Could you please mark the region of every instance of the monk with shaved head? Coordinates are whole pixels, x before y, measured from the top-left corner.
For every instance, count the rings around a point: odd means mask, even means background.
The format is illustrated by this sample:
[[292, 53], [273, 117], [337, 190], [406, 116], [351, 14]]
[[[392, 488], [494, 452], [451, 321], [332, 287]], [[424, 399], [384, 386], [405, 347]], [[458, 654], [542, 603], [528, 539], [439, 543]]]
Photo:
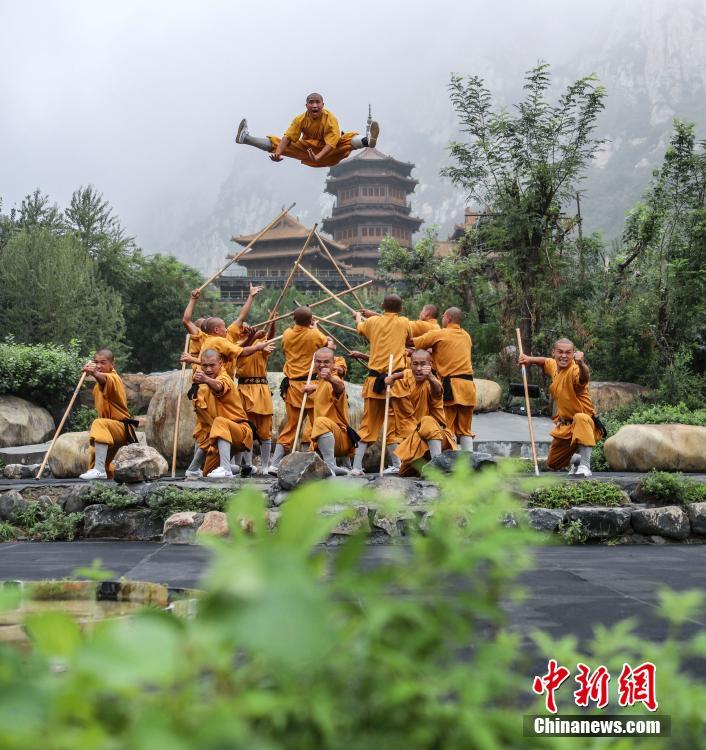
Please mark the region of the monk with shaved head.
[[461, 326], [463, 314], [459, 307], [449, 307], [442, 316], [443, 329], [429, 331], [413, 339], [414, 346], [419, 349], [430, 349], [434, 368], [442, 381], [444, 410], [448, 429], [455, 435], [462, 450], [472, 452], [474, 434], [471, 430], [473, 412], [476, 402], [476, 388], [473, 378], [472, 355], [472, 338]]
[[315, 91], [306, 96], [306, 112], [295, 117], [282, 138], [272, 135], [265, 137], [255, 137], [249, 134], [247, 120], [243, 119], [240, 123], [236, 137], [236, 143], [252, 146], [268, 153], [272, 161], [279, 162], [286, 156], [300, 161], [307, 166], [318, 167], [332, 167], [351, 154], [352, 150], [376, 146], [380, 126], [374, 120], [371, 124], [369, 136], [360, 138], [356, 132], [342, 132], [337, 119], [329, 110], [324, 108], [323, 96]]
[[589, 370], [582, 351], [577, 351], [572, 341], [566, 338], [560, 338], [553, 345], [551, 357], [535, 357], [522, 354], [518, 360], [519, 364], [540, 366], [551, 381], [550, 392], [555, 404], [554, 429], [551, 433], [553, 438], [547, 459], [547, 466], [555, 471], [570, 465], [569, 474], [589, 478], [592, 474], [590, 465], [592, 448], [605, 432], [597, 419], [589, 391]]
[[98, 349], [92, 361], [83, 366], [83, 372], [96, 382], [93, 391], [94, 405], [99, 417], [93, 421], [89, 434], [90, 447], [88, 471], [80, 475], [80, 479], [89, 480], [113, 478], [112, 461], [118, 449], [122, 446], [137, 441], [134, 429], [138, 422], [131, 419], [124, 386], [122, 380], [116, 371], [113, 352], [108, 348]]

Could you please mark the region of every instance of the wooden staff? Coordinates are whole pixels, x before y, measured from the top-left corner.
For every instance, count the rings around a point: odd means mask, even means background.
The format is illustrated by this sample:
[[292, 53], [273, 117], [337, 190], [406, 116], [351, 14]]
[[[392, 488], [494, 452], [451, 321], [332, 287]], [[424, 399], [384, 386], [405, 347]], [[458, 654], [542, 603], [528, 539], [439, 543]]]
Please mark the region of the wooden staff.
[[[350, 326], [340, 323], [336, 321], [330, 321], [329, 320], [330, 324], [348, 331], [362, 337], [362, 335], [354, 328]], [[317, 316], [313, 316], [316, 321], [323, 319]]]
[[[341, 279], [348, 289], [352, 288], [350, 283], [342, 271], [340, 267], [330, 252], [324, 241], [317, 231], [315, 234], [321, 248], [338, 273]], [[356, 293], [352, 293], [355, 299], [362, 309], [364, 305]]]
[[[182, 366], [178, 384], [179, 385], [177, 401], [175, 423], [173, 437], [173, 444], [171, 468], [171, 477], [175, 479], [176, 473], [177, 447], [180, 416], [182, 398], [183, 384], [183, 378], [187, 363], [182, 361]], [[188, 353], [189, 349], [190, 334], [187, 332], [184, 347], [184, 353]]]
[[300, 261], [307, 249], [316, 230], [317, 225], [315, 222], [291, 270], [283, 288], [275, 304], [270, 313], [269, 319], [270, 323], [275, 318], [278, 308], [282, 301], [293, 279]]
[[[384, 472], [385, 455], [387, 443], [387, 431], [389, 415], [389, 409], [391, 389], [391, 385], [387, 384], [386, 388], [385, 405], [381, 453], [380, 468], [379, 473], [381, 477]], [[393, 369], [393, 353], [390, 353], [389, 357], [388, 374], [388, 378], [391, 377]]]
[[[297, 261], [296, 266], [329, 295], [334, 296], [333, 292], [321, 282], [310, 272], [299, 263]], [[357, 311], [344, 301], [337, 298], [336, 301], [343, 306], [353, 314], [356, 314]], [[346, 291], [353, 293], [351, 288]]]
[[[308, 305], [309, 308], [314, 308], [323, 304], [325, 304], [339, 297], [350, 293], [355, 290], [368, 286], [373, 283], [373, 280], [369, 280], [353, 287], [351, 290], [346, 290]], [[252, 325], [251, 328], [259, 328], [290, 317], [294, 314], [294, 310], [290, 312]]]
[[83, 372], [78, 382], [68, 405], [56, 430], [52, 440], [45, 456], [36, 475], [36, 480], [40, 479], [45, 468], [56, 441], [61, 432], [81, 388], [85, 380], [87, 373]]
[[[524, 364], [521, 367], [523, 381], [525, 394], [525, 401], [531, 445], [532, 454], [533, 458], [535, 475], [539, 477], [539, 472], [537, 455], [534, 436], [530, 402], [526, 368]], [[516, 327], [516, 333], [519, 355], [523, 356], [523, 350], [520, 329]]]
[[[294, 439], [292, 446], [292, 454], [296, 451], [305, 412], [305, 408], [308, 394], [304, 391], [303, 395], [301, 407]], [[308, 386], [311, 382], [315, 362], [316, 353], [313, 353], [311, 363], [306, 384]]]
[[284, 210], [253, 238], [244, 249], [232, 258], [217, 272], [199, 287], [199, 291], [202, 291], [223, 274], [232, 264], [236, 262], [244, 255], [249, 252], [252, 247], [259, 239], [291, 210], [297, 203], [292, 203], [288, 208]]

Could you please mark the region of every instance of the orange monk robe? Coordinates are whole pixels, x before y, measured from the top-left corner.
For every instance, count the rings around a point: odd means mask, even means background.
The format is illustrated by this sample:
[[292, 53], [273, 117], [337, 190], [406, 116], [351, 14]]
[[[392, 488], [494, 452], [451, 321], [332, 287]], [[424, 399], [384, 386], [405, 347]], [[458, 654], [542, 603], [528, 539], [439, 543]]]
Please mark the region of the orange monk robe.
[[203, 397], [207, 404], [206, 408], [208, 412], [215, 414], [209, 435], [207, 454], [203, 471], [204, 475], [208, 475], [220, 462], [218, 446], [218, 440], [223, 439], [232, 444], [231, 453], [251, 450], [253, 445], [253, 434], [237, 387], [227, 372], [223, 368], [215, 378], [224, 386], [222, 392], [217, 394], [206, 384], [199, 385], [199, 398]]
[[[203, 341], [207, 338], [207, 334], [199, 329], [198, 334], [190, 334], [188, 348], [188, 353], [192, 356], [198, 358], [201, 350]], [[193, 362], [191, 366], [194, 372], [200, 367]]]
[[413, 339], [415, 348], [431, 349], [434, 366], [438, 376], [443, 381], [446, 377], [450, 386], [452, 399], [444, 399], [444, 409], [446, 416], [446, 423], [451, 432], [457, 436], [467, 436], [474, 437], [471, 427], [473, 412], [476, 402], [476, 387], [474, 381], [457, 377], [458, 375], [473, 375], [472, 360], [472, 341], [470, 335], [457, 324], [451, 323], [444, 328], [430, 331]]
[[354, 452], [354, 447], [346, 429], [349, 424], [348, 401], [345, 390], [338, 396], [334, 393], [332, 384], [324, 380], [315, 382], [316, 391], [308, 397], [313, 402], [312, 425], [311, 433], [312, 449], [316, 448], [315, 442], [322, 434], [332, 432], [335, 442], [334, 453], [335, 457], [350, 455]]
[[95, 464], [95, 443], [107, 444], [106, 473], [110, 479], [113, 475], [113, 459], [118, 449], [128, 443], [127, 427], [123, 420], [131, 418], [127, 403], [127, 399], [123, 381], [115, 370], [106, 374], [108, 380], [101, 386], [97, 381], [93, 388], [94, 407], [99, 417], [92, 422], [89, 434], [90, 447], [89, 452], [89, 469], [94, 468]]
[[345, 379], [348, 373], [348, 366], [345, 357], [336, 356], [334, 359], [334, 368], [341, 379]]
[[[238, 389], [249, 420], [255, 424], [259, 440], [270, 440], [272, 431], [273, 404], [271, 391], [267, 382], [267, 365], [270, 354], [263, 350], [254, 352], [251, 356], [238, 359], [236, 367], [238, 382]], [[249, 381], [262, 381], [260, 382], [247, 382]]]
[[[290, 140], [289, 146], [284, 150], [283, 155], [294, 158], [309, 166], [318, 167], [328, 167], [336, 165], [342, 160], [350, 155], [352, 148], [351, 142], [356, 132], [342, 133], [336, 117], [328, 110], [324, 108], [319, 117], [315, 119], [307, 112], [295, 117], [284, 135]], [[331, 146], [333, 150], [320, 161], [316, 162], [311, 161], [308, 152], [309, 147], [317, 154], [326, 145]], [[281, 141], [278, 136], [269, 135], [275, 150]]]
[[[382, 316], [373, 316], [361, 321], [357, 327], [358, 332], [370, 341], [369, 370], [388, 375], [389, 355], [393, 354], [393, 373], [405, 370], [405, 344], [411, 333], [409, 319], [396, 313], [385, 312]], [[394, 417], [388, 421], [387, 444], [396, 444], [415, 427], [412, 408], [407, 398], [409, 391], [408, 385], [402, 380], [395, 380], [391, 386], [390, 405]], [[363, 386], [364, 409], [359, 431], [361, 442], [374, 443], [377, 439], [384, 422], [385, 402], [386, 392], [376, 393], [373, 389], [376, 376], [367, 376]]]
[[[285, 397], [286, 422], [278, 437], [278, 444], [284, 446], [285, 450], [289, 450], [292, 446], [296, 431], [303, 395], [303, 391], [314, 354], [319, 349], [326, 346], [328, 339], [320, 330], [306, 326], [295, 324], [284, 331], [282, 339], [282, 347], [285, 359], [283, 370], [285, 376], [289, 377], [289, 385]], [[308, 398], [304, 417], [311, 417], [313, 406]]]
[[552, 469], [559, 469], [568, 465], [575, 450], [576, 445], [593, 446], [601, 439], [602, 433], [595, 425], [593, 418], [595, 412], [590, 395], [588, 382], [580, 384], [580, 368], [574, 361], [561, 371], [553, 358], [547, 358], [544, 363], [544, 372], [552, 381], [549, 389], [556, 406], [556, 412], [553, 418], [556, 426], [550, 434], [553, 438], [547, 458], [547, 466]]
[[400, 476], [415, 476], [419, 474], [414, 466], [415, 462], [428, 456], [428, 440], [440, 440], [442, 450], [456, 450], [456, 443], [453, 433], [446, 428], [445, 414], [442, 394], [434, 398], [429, 380], [417, 383], [411, 370], [405, 370], [404, 379], [410, 391], [409, 399], [413, 407], [416, 427], [403, 438], [395, 452], [401, 461]]

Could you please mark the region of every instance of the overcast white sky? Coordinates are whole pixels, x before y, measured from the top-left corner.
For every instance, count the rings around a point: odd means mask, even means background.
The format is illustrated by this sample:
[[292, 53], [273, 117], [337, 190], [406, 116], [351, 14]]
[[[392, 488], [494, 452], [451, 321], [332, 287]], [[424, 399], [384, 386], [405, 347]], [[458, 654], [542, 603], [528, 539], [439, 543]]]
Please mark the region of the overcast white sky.
[[213, 199], [232, 162], [234, 127], [247, 114], [253, 133], [281, 133], [310, 90], [320, 90], [346, 129], [361, 129], [370, 101], [390, 143], [405, 127], [424, 132], [452, 119], [445, 88], [451, 71], [470, 72], [516, 69], [518, 76], [540, 57], [563, 57], [586, 39], [595, 19], [596, 7], [606, 10], [610, 0], [590, 4], [551, 0], [456, 0], [418, 0], [348, 3], [311, 0], [305, 3], [196, 1], [0, 0], [0, 74], [2, 78], [2, 116], [0, 120], [0, 194], [5, 212], [38, 186], [63, 206], [78, 185], [94, 183], [113, 204], [126, 227], [137, 236], [150, 214], [175, 201], [187, 201], [197, 213]]

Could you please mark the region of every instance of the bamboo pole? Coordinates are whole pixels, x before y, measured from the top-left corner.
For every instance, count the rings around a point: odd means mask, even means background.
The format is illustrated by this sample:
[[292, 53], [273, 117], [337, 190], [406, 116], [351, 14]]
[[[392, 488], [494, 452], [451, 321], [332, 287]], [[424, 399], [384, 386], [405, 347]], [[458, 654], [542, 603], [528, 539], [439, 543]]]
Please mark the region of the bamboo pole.
[[[315, 234], [321, 248], [338, 273], [341, 279], [348, 289], [352, 288], [350, 283], [342, 271], [339, 265], [330, 252], [317, 230]], [[360, 299], [357, 294], [353, 293], [355, 299], [361, 308], [365, 307], [363, 303]]]
[[[332, 301], [336, 298], [350, 293], [355, 290], [363, 288], [373, 283], [373, 280], [369, 280], [353, 287], [351, 290], [346, 290], [308, 305], [309, 308], [313, 308]], [[252, 325], [251, 328], [259, 328], [290, 317], [294, 314], [294, 310], [287, 313]]]
[[[296, 452], [298, 442], [305, 412], [307, 397], [308, 395], [305, 391], [303, 394], [301, 407], [294, 439], [292, 446], [292, 453]], [[312, 356], [311, 363], [306, 383], [306, 385], [310, 385], [314, 368], [316, 352]]]
[[[385, 455], [387, 444], [387, 431], [389, 416], [389, 409], [391, 389], [391, 384], [386, 384], [385, 408], [382, 439], [381, 456], [379, 473], [381, 477], [384, 472]], [[388, 374], [388, 378], [391, 377], [393, 368], [393, 353], [390, 353], [389, 357]]]
[[[183, 383], [183, 379], [187, 363], [183, 361], [180, 375], [174, 430], [173, 437], [173, 444], [171, 468], [171, 477], [175, 479], [176, 473], [177, 447], [180, 416], [182, 399]], [[187, 332], [184, 347], [184, 353], [188, 353], [189, 349], [190, 334]]]
[[55, 432], [49, 447], [41, 464], [35, 478], [39, 480], [48, 462], [51, 453], [54, 447], [56, 441], [62, 430], [86, 377], [87, 373], [83, 372], [82, 373], [67, 407]]
[[[537, 455], [534, 434], [528, 388], [527, 373], [524, 363], [521, 367], [523, 381], [525, 394], [525, 401], [531, 445], [532, 454], [533, 458], [535, 475], [539, 477], [539, 472]], [[520, 329], [516, 327], [516, 333], [519, 355], [523, 356], [523, 349]]]
[[278, 309], [290, 285], [295, 274], [300, 261], [307, 249], [316, 230], [317, 224], [315, 223], [309, 233], [303, 246], [300, 251], [298, 256], [291, 270], [283, 288], [275, 304], [270, 312], [270, 323], [275, 317]]
[[[330, 321], [329, 320], [330, 324], [348, 331], [362, 337], [362, 335], [354, 328], [345, 324], [340, 323], [337, 321]], [[323, 319], [317, 316], [313, 316], [316, 321]]]
[[[320, 281], [309, 271], [298, 262], [297, 261], [296, 266], [321, 288], [324, 291], [332, 297], [334, 293]], [[336, 299], [337, 302], [343, 306], [353, 314], [356, 314], [357, 311], [341, 299]], [[353, 293], [352, 289], [348, 289], [349, 292]]]
[[203, 291], [207, 287], [223, 274], [232, 264], [236, 262], [244, 255], [249, 252], [253, 245], [270, 229], [290, 211], [297, 203], [292, 203], [288, 208], [284, 210], [253, 238], [244, 249], [232, 258], [217, 272], [199, 287], [199, 291]]

